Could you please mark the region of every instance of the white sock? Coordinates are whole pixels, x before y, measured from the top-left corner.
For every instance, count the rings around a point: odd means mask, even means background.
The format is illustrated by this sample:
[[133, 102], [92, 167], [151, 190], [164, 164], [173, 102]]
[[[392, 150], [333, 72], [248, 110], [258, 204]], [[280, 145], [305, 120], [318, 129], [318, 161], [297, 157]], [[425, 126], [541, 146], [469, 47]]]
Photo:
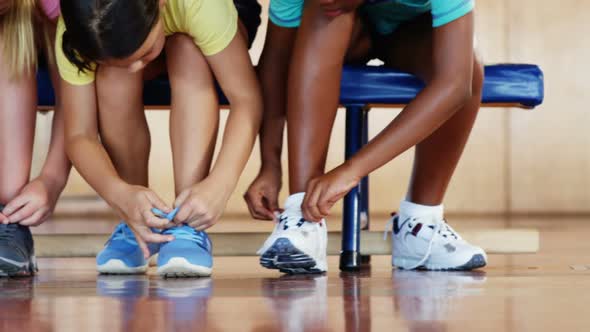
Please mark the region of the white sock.
[[287, 198], [284, 205], [284, 209], [287, 210], [294, 210], [299, 211], [301, 210], [301, 206], [303, 202], [305, 196], [305, 192], [299, 192], [301, 193], [296, 193], [289, 196]]
[[415, 218], [432, 217], [433, 221], [443, 220], [444, 216], [444, 208], [443, 204], [435, 206], [431, 206], [418, 204], [404, 200], [400, 204], [399, 213], [402, 219], [409, 217]]

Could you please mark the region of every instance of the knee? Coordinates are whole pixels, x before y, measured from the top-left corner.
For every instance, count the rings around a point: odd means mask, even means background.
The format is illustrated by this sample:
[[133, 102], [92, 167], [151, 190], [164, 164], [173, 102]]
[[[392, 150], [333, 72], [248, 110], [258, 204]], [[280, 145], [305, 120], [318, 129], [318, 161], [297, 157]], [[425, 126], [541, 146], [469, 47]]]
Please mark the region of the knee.
[[474, 61], [472, 78], [471, 93], [472, 98], [474, 97], [481, 98], [483, 88], [484, 76], [484, 67], [479, 59], [475, 58]]

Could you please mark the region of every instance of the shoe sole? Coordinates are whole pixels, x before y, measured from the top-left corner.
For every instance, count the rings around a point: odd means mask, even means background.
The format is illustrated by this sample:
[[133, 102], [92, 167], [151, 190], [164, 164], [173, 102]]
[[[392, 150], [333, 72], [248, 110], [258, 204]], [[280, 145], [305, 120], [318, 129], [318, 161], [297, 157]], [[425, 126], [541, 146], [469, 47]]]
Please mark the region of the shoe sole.
[[212, 269], [208, 267], [197, 265], [192, 264], [184, 258], [180, 257], [172, 257], [167, 263], [163, 265], [158, 267], [157, 272], [159, 275], [165, 278], [176, 278], [199, 277], [209, 277], [212, 273]]
[[38, 270], [35, 256], [31, 256], [30, 260], [25, 262], [17, 262], [6, 258], [0, 257], [0, 277], [29, 277], [34, 275]]
[[264, 267], [270, 269], [277, 269], [281, 272], [289, 274], [317, 274], [324, 273], [325, 270], [317, 268], [317, 264], [315, 260], [294, 246], [288, 238], [278, 238], [269, 249], [264, 252], [260, 258], [260, 264]]
[[142, 274], [146, 273], [148, 269], [148, 264], [136, 267], [130, 267], [126, 265], [123, 261], [116, 259], [112, 259], [101, 265], [97, 265], [97, 270], [100, 274], [111, 275], [123, 275]]
[[[480, 254], [476, 254], [466, 263], [462, 265], [454, 267], [439, 266], [435, 265], [431, 265], [427, 264], [416, 268], [416, 270], [441, 271], [467, 271], [479, 268], [485, 267], [487, 263], [485, 257]], [[402, 267], [405, 265], [412, 265], [410, 264], [404, 264], [412, 261], [411, 260], [405, 259], [398, 259], [394, 258], [393, 265], [400, 269], [405, 270], [409, 270]]]

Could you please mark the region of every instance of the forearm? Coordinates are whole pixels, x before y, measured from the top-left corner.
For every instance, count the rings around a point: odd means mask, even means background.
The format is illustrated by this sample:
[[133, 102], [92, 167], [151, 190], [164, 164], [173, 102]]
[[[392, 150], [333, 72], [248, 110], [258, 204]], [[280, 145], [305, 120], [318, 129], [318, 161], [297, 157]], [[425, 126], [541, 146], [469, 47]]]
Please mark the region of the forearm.
[[402, 153], [419, 143], [431, 134], [452, 116], [469, 98], [469, 89], [465, 89], [463, 85], [441, 81], [430, 84], [412, 101], [404, 109], [383, 131], [361, 150], [344, 164], [345, 167], [350, 167], [354, 173], [361, 177], [366, 175], [390, 161]]
[[280, 169], [284, 130], [286, 118], [286, 96], [288, 77], [288, 72], [297, 29], [279, 27], [269, 21], [266, 40], [258, 67], [258, 74], [263, 95], [264, 113], [260, 133], [260, 144], [262, 164], [262, 168], [269, 167]]
[[65, 187], [71, 168], [71, 164], [66, 154], [65, 149], [64, 128], [63, 113], [56, 109], [54, 113], [49, 150], [43, 167], [39, 175], [53, 182], [56, 187], [61, 191]]
[[66, 151], [76, 169], [97, 193], [110, 204], [113, 205], [116, 201], [117, 196], [127, 184], [119, 176], [106, 151], [98, 139], [98, 137], [94, 137], [82, 135], [68, 137], [66, 144]]
[[228, 193], [233, 191], [252, 151], [257, 134], [259, 130], [262, 116], [262, 106], [258, 98], [251, 98], [248, 102], [232, 104], [230, 114], [228, 119], [223, 137], [222, 146], [210, 176], [218, 179]]

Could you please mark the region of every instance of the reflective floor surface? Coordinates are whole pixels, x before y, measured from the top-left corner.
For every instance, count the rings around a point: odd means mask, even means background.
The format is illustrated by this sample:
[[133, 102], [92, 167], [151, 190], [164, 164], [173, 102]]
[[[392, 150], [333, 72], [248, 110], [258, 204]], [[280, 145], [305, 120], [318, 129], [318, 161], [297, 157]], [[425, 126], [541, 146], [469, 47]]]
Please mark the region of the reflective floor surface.
[[586, 237], [590, 234], [590, 220], [579, 218], [554, 223], [549, 220], [527, 220], [512, 222], [512, 226], [537, 228], [541, 230], [541, 252], [535, 255], [490, 256], [490, 265], [481, 271], [466, 273], [440, 273], [391, 270], [388, 256], [373, 257], [371, 269], [355, 274], [340, 273], [337, 268], [337, 257], [330, 257], [330, 272], [324, 276], [285, 276], [260, 268], [255, 257], [216, 257], [213, 279], [161, 279], [152, 272], [144, 276], [99, 276], [95, 273], [93, 259], [40, 259], [40, 274], [33, 279], [0, 279], [0, 331], [298, 331], [590, 331], [590, 244]]

